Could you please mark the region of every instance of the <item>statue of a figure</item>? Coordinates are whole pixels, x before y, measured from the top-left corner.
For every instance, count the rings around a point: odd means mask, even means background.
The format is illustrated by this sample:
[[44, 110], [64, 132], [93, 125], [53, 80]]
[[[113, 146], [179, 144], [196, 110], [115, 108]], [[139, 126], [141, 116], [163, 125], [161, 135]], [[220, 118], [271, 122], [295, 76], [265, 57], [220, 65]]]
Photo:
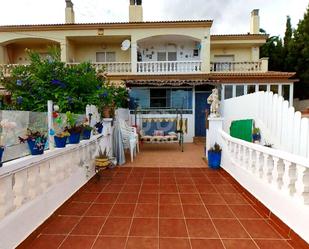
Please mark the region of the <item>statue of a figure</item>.
[[220, 103], [219, 99], [218, 90], [219, 89], [215, 88], [212, 90], [212, 94], [208, 97], [207, 102], [207, 103], [211, 105], [210, 108], [210, 117], [212, 118], [216, 117], [220, 117], [219, 111]]
[[69, 8], [73, 8], [73, 4], [71, 0], [65, 0], [66, 4], [66, 7]]

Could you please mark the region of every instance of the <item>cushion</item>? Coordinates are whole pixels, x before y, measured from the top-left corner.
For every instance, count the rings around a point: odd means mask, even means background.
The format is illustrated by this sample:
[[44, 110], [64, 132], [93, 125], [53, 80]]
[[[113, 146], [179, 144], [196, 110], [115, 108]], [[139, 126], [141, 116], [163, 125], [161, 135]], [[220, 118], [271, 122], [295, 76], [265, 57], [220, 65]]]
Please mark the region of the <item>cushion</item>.
[[162, 130], [154, 130], [154, 134], [152, 135], [157, 136], [164, 136], [164, 131]]

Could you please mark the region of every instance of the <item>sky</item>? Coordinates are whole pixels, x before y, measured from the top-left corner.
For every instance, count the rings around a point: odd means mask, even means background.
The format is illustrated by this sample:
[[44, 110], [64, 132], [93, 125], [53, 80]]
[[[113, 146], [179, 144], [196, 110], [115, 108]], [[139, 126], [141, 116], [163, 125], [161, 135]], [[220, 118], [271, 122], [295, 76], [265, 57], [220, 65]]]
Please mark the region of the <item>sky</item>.
[[[260, 9], [261, 23], [261, 27], [268, 33], [272, 35], [284, 35], [286, 19], [287, 14], [291, 17], [294, 29], [301, 18], [302, 19], [308, 5], [309, 0], [143, 0], [144, 16], [144, 21], [149, 21], [197, 19], [210, 19], [214, 20], [212, 34], [223, 34], [246, 33], [250, 31], [250, 12], [254, 9]], [[0, 25], [23, 24], [51, 24], [64, 22], [64, 16], [65, 0], [0, 0]], [[128, 21], [128, 10], [129, 0], [73, 0], [76, 18], [76, 22], [82, 23], [89, 22], [124, 22]]]

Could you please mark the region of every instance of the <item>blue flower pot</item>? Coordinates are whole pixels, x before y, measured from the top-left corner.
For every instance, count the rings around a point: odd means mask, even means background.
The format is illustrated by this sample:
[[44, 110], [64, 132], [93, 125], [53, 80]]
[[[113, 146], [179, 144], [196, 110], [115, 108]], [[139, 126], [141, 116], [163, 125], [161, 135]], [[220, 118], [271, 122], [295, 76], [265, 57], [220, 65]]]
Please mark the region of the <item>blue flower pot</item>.
[[103, 126], [102, 126], [97, 129], [97, 130], [99, 134], [101, 134], [103, 130]]
[[78, 144], [80, 141], [80, 133], [72, 133], [71, 135], [70, 133], [69, 139], [69, 143], [72, 144]]
[[4, 152], [4, 148], [2, 147], [0, 147], [0, 167], [2, 167], [2, 157]]
[[83, 133], [83, 139], [87, 140], [90, 139], [91, 135], [91, 131], [93, 130], [84, 130]]
[[252, 137], [253, 141], [260, 141], [261, 139], [261, 134], [259, 133], [255, 134], [252, 134]]
[[45, 145], [46, 141], [44, 141], [44, 145], [42, 146], [38, 146], [37, 142], [34, 140], [27, 140], [28, 146], [31, 153], [31, 155], [42, 155], [44, 152]]
[[221, 164], [221, 152], [218, 152], [208, 151], [208, 166], [213, 169], [219, 169]]
[[65, 148], [66, 146], [67, 137], [60, 137], [54, 136], [55, 146], [57, 148]]

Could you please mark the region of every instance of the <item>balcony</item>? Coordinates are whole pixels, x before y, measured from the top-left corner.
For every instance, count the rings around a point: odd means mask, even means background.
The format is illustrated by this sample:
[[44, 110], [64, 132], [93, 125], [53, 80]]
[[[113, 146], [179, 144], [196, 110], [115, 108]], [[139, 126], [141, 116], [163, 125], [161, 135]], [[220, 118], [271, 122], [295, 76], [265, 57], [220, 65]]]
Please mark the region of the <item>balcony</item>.
[[[98, 72], [102, 70], [107, 73], [119, 74], [124, 73], [131, 73], [132, 69], [131, 68], [131, 62], [96, 62], [91, 64], [93, 65], [93, 66], [96, 70]], [[80, 63], [67, 63], [68, 66], [79, 64]]]
[[225, 73], [254, 72], [267, 72], [268, 70], [268, 60], [267, 58], [263, 58], [258, 61], [252, 61], [230, 62], [211, 62], [210, 65], [210, 71], [213, 72]]
[[202, 71], [201, 69], [202, 61], [156, 61], [154, 62], [138, 62], [137, 65], [137, 73], [146, 74], [159, 74], [190, 73], [198, 73]]

